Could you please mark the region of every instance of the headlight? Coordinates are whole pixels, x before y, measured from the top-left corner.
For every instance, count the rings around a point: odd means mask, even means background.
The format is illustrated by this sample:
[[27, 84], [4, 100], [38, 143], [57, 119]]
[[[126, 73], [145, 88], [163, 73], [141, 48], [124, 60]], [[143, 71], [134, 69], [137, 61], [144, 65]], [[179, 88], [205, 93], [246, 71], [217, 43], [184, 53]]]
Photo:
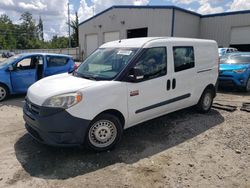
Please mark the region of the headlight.
[[47, 107], [62, 108], [66, 109], [73, 106], [74, 105], [78, 103], [82, 100], [82, 96], [81, 93], [77, 92], [75, 93], [69, 93], [61, 95], [55, 96], [52, 97], [46, 100], [43, 104], [43, 106]]
[[239, 69], [237, 70], [233, 70], [233, 72], [238, 73], [242, 73], [246, 71], [246, 69]]

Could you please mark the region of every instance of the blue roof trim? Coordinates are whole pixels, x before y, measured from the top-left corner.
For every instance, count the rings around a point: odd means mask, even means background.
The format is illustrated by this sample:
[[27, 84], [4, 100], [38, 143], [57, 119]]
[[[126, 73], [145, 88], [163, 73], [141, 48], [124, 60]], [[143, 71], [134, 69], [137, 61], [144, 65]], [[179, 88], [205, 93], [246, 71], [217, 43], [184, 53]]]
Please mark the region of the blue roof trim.
[[250, 10], [243, 10], [241, 11], [235, 11], [231, 12], [217, 13], [213, 14], [203, 15], [200, 17], [205, 18], [210, 17], [225, 16], [231, 15], [242, 14], [249, 14], [250, 12]]
[[119, 8], [130, 9], [128, 8], [133, 9], [173, 9], [188, 13], [193, 14], [193, 15], [201, 17], [202, 15], [185, 9], [179, 8], [181, 7], [171, 6], [144, 6], [128, 5], [116, 5], [114, 6], [113, 6], [99, 13], [80, 23], [79, 26], [99, 16], [106, 12], [107, 12], [112, 9]]
[[170, 5], [162, 6], [153, 5], [148, 6], [144, 6], [128, 5], [115, 5], [99, 13], [80, 23], [79, 26], [101, 15], [106, 12], [107, 12], [112, 9], [118, 8], [140, 9], [172, 9], [177, 10], [188, 13], [193, 15], [198, 16], [202, 18], [212, 17], [223, 16], [233, 15], [240, 14], [246, 14], [250, 13], [250, 10], [246, 10], [230, 12], [219, 13], [204, 15], [199, 14], [195, 12], [175, 6]]

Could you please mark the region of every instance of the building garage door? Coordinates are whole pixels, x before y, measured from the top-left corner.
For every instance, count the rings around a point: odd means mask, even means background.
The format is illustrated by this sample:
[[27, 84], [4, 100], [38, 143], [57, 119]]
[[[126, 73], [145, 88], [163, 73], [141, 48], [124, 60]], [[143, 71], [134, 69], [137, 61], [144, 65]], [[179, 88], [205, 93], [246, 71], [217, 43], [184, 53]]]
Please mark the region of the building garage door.
[[231, 39], [230, 46], [235, 47], [239, 50], [242, 51], [250, 51], [250, 26], [246, 26], [242, 27], [233, 27], [231, 31]]
[[98, 48], [98, 35], [96, 34], [88, 34], [90, 35], [86, 35], [86, 52], [87, 56], [91, 54], [94, 50]]
[[121, 39], [120, 38], [120, 33], [118, 32], [105, 32], [104, 35], [104, 43], [107, 42], [117, 40]]

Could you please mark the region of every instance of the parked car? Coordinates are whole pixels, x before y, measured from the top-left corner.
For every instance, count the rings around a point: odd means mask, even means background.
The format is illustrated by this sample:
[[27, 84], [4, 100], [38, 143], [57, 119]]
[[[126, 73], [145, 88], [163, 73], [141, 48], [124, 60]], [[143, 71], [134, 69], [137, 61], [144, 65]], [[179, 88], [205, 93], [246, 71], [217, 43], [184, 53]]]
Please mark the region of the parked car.
[[225, 55], [231, 53], [239, 51], [235, 48], [218, 48], [219, 56], [220, 57], [224, 56]]
[[222, 86], [234, 86], [238, 88], [243, 89], [242, 88], [247, 91], [250, 91], [250, 53], [248, 52], [241, 52], [239, 53], [235, 53], [224, 56], [221, 58], [220, 63], [219, 83]]
[[74, 70], [74, 63], [73, 59], [69, 56], [57, 54], [35, 53], [30, 53], [28, 54], [22, 54], [14, 56], [5, 60], [0, 63], [0, 101], [1, 101], [7, 98], [9, 94], [13, 94], [26, 93], [28, 87], [41, 78], [61, 73], [70, 72]]
[[51, 145], [58, 146], [70, 146], [86, 144], [89, 148], [99, 151], [110, 149], [114, 147], [121, 138], [123, 130], [142, 122], [152, 119], [177, 110], [196, 105], [199, 110], [204, 113], [209, 111], [216, 93], [216, 85], [218, 74], [218, 58], [217, 44], [215, 41], [207, 40], [161, 37], [153, 38], [138, 38], [115, 41], [104, 44], [85, 60], [72, 75], [64, 74], [49, 77], [41, 80], [32, 85], [28, 90], [25, 104], [23, 109], [26, 128], [30, 135], [40, 142]]
[[3, 52], [2, 54], [2, 58], [8, 58], [14, 56], [16, 54], [13, 52]]

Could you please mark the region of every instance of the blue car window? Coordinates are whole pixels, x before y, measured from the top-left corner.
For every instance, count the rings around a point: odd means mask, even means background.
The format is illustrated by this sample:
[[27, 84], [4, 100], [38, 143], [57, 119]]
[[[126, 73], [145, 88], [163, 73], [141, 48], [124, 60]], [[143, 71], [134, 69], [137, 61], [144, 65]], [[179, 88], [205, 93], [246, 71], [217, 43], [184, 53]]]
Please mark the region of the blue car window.
[[68, 63], [68, 59], [70, 58], [66, 57], [59, 57], [51, 56], [47, 56], [47, 67], [53, 67], [64, 66]]
[[23, 59], [16, 64], [16, 68], [19, 70], [25, 70], [32, 69], [36, 69], [37, 66], [39, 62], [38, 58], [40, 57], [37, 56], [31, 56], [33, 57], [28, 57]]

